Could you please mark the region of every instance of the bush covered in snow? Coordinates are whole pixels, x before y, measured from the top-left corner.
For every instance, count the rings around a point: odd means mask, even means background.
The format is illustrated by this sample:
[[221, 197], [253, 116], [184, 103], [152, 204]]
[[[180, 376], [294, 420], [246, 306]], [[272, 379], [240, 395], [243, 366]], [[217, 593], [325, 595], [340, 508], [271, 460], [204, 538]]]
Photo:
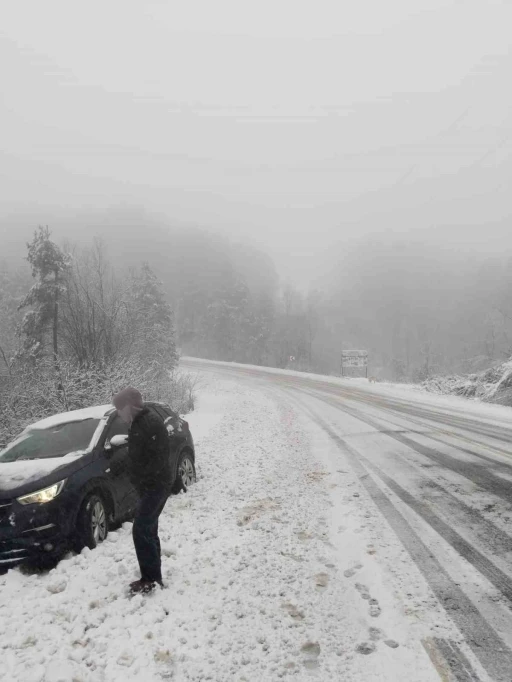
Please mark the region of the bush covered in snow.
[[500, 365], [489, 368], [482, 372], [468, 375], [434, 376], [421, 383], [422, 388], [430, 392], [441, 394], [449, 394], [478, 399], [489, 402], [512, 405], [512, 359]]
[[101, 243], [86, 251], [65, 253], [53, 242], [48, 228], [40, 228], [28, 248], [34, 283], [29, 292], [21, 301], [19, 309], [28, 309], [19, 326], [19, 340], [17, 352], [8, 361], [4, 352], [2, 356], [8, 372], [0, 392], [0, 448], [28, 424], [52, 414], [110, 402], [114, 393], [128, 385], [136, 386], [147, 400], [166, 401], [175, 411], [183, 413], [193, 409], [194, 383], [192, 378], [177, 372], [178, 356], [175, 345], [173, 312], [163, 293], [161, 284], [147, 264], [119, 276], [105, 259]]
[[51, 363], [41, 363], [35, 372], [29, 369], [20, 370], [5, 382], [3, 391], [0, 395], [0, 448], [4, 446], [24, 428], [29, 424], [53, 414], [94, 405], [108, 404], [116, 392], [127, 385], [137, 386], [145, 398], [165, 401], [177, 412], [183, 414], [190, 412], [194, 406], [194, 380], [190, 375], [176, 371], [169, 375], [166, 389], [159, 391], [162, 387], [155, 384], [154, 378], [143, 365], [128, 359], [113, 366], [105, 366], [101, 368], [80, 368], [66, 360], [60, 363], [60, 382], [56, 382]]

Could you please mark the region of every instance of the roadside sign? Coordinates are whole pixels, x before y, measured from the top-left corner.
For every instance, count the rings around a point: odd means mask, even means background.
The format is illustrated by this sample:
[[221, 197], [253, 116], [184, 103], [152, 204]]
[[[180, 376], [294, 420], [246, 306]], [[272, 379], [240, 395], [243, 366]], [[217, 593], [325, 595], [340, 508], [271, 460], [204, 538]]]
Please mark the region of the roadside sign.
[[341, 376], [349, 375], [352, 376], [362, 376], [363, 374], [367, 376], [368, 368], [368, 351], [364, 350], [342, 350], [341, 355]]

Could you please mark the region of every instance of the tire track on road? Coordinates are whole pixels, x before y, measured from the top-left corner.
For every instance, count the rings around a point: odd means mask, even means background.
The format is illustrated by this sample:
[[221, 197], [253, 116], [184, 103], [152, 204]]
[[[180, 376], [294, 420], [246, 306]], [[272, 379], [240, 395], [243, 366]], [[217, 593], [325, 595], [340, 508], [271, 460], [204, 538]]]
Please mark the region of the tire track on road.
[[[449, 426], [479, 434], [483, 434], [494, 439], [509, 443], [512, 438], [512, 428], [502, 426], [481, 421], [477, 424], [471, 419], [454, 415], [449, 415], [428, 404], [418, 407], [413, 403], [392, 396], [377, 394], [372, 391], [361, 390], [354, 386], [346, 386], [312, 378], [295, 376], [270, 372], [265, 372], [265, 368], [257, 369], [242, 367], [233, 367], [222, 365], [222, 369], [240, 375], [258, 379], [263, 379], [281, 384], [288, 384], [294, 388], [302, 387], [315, 389], [354, 401], [373, 404], [377, 407], [403, 413], [421, 418], [443, 423]], [[457, 410], [459, 412], [463, 412], [462, 408]]]
[[[487, 622], [470, 599], [453, 580], [388, 497], [379, 487], [362, 464], [363, 461], [369, 470], [373, 468], [368, 460], [337, 434], [323, 418], [304, 405], [301, 408], [308, 412], [330, 437], [344, 452], [371, 498], [410, 555], [444, 609], [460, 631], [471, 650], [495, 682], [510, 682], [512, 666], [512, 651]], [[452, 672], [460, 682], [468, 680], [468, 672], [467, 667], [459, 669], [454, 658]], [[479, 680], [476, 672], [472, 669], [470, 679]], [[411, 501], [408, 493], [400, 489], [400, 493], [405, 493], [407, 504]], [[506, 588], [512, 596], [512, 584], [507, 584]], [[508, 577], [503, 574], [501, 577], [510, 583]], [[386, 485], [393, 482], [387, 477]], [[324, 401], [331, 404], [327, 397]], [[425, 512], [419, 505], [418, 510]]]
[[[359, 390], [354, 387], [343, 386], [304, 377], [293, 377], [249, 369], [232, 367], [228, 368], [231, 373], [258, 379], [266, 379], [282, 385], [284, 384], [296, 389], [308, 388], [331, 394], [337, 397], [372, 405], [378, 409], [393, 413], [401, 412], [409, 418], [413, 417], [434, 422], [440, 422], [453, 428], [469, 431], [477, 435], [485, 435], [490, 438], [508, 443], [512, 442], [512, 429], [479, 421], [477, 425], [474, 420], [453, 415], [447, 415], [429, 406], [417, 408], [412, 404], [392, 397], [376, 395], [372, 392]], [[512, 453], [510, 449], [499, 448], [475, 439], [478, 444], [485, 448], [494, 450], [508, 457], [512, 457]], [[461, 434], [452, 434], [456, 437], [464, 439]], [[473, 451], [474, 456], [486, 457]]]
[[[512, 504], [512, 483], [494, 474], [482, 465], [460, 460], [446, 453], [442, 453], [426, 445], [420, 443], [404, 435], [403, 431], [382, 430], [382, 426], [373, 418], [354, 408], [342, 403], [340, 398], [333, 398], [321, 397], [322, 393], [318, 391], [308, 391], [304, 389], [299, 389], [323, 401], [332, 401], [331, 404], [379, 431], [382, 435], [398, 441], [439, 465], [452, 471], [507, 502]], [[386, 419], [377, 418], [386, 421]]]
[[[445, 668], [448, 667], [451, 672], [456, 675], [457, 682], [480, 682], [479, 678], [473, 669], [470, 663], [456, 642], [435, 637], [422, 643], [437, 670], [444, 681], [449, 682], [453, 678], [446, 679], [446, 673]], [[443, 660], [439, 662], [439, 654], [441, 654]]]
[[[512, 579], [448, 525], [425, 504], [413, 496], [387, 475], [374, 463], [366, 457], [359, 453], [358, 455], [365, 463], [368, 468], [372, 469], [395, 494], [411, 508], [454, 548], [459, 554], [469, 562], [507, 598], [512, 606]], [[512, 541], [510, 537], [490, 522], [482, 517], [487, 527], [492, 526], [493, 537], [500, 535], [506, 548], [509, 548]], [[341, 407], [335, 399], [325, 397], [320, 399], [334, 407], [346, 411], [345, 406]], [[401, 438], [393, 436], [393, 432], [387, 430], [382, 434], [402, 442]], [[458, 506], [464, 509], [466, 505], [451, 496]], [[366, 419], [364, 415], [351, 414], [356, 418], [362, 420]], [[472, 516], [478, 513], [470, 508], [466, 508]], [[319, 398], [315, 394], [308, 391], [309, 396]], [[436, 486], [444, 493], [450, 495], [440, 486]], [[369, 423], [372, 421], [368, 419], [368, 423], [378, 429], [378, 425]], [[414, 441], [410, 441], [411, 445], [404, 443], [413, 449]], [[353, 452], [359, 452], [353, 448]], [[433, 481], [434, 486], [438, 485]], [[347, 441], [342, 441], [348, 445]]]
[[[471, 439], [459, 433], [447, 431], [441, 427], [437, 426], [432, 426], [425, 421], [433, 421], [431, 417], [416, 418], [409, 416], [406, 418], [400, 416], [391, 408], [379, 407], [377, 409], [394, 415], [396, 419], [405, 419], [409, 422], [430, 430], [426, 432], [416, 431], [408, 429], [411, 433], [422, 435], [428, 435], [428, 438], [435, 441], [454, 448], [490, 463], [492, 463], [497, 469], [510, 472], [512, 464], [503, 462], [492, 457], [463, 446], [453, 444], [439, 436], [431, 435], [435, 432], [449, 438], [469, 443], [498, 454], [510, 458], [512, 457], [512, 448], [507, 449], [494, 446], [472, 437]], [[395, 422], [395, 426], [401, 427], [402, 425]], [[512, 432], [509, 437], [512, 439]]]
[[[485, 435], [496, 440], [500, 440], [509, 444], [512, 440], [512, 430], [504, 427], [489, 425], [484, 422], [478, 422], [478, 426], [473, 420], [452, 416], [427, 408], [416, 408], [412, 405], [392, 398], [383, 398], [372, 393], [368, 393], [319, 381], [315, 382], [299, 379], [295, 381], [286, 381], [290, 387], [299, 388], [303, 382], [309, 388], [316, 389], [323, 393], [328, 393], [336, 397], [363, 403], [393, 414], [400, 413], [406, 414], [409, 420], [422, 425], [427, 420], [435, 423], [440, 422], [446, 425], [480, 435]], [[489, 449], [493, 449], [508, 457], [512, 456], [512, 450], [489, 445], [481, 441], [475, 440], [481, 446]], [[452, 434], [456, 437], [466, 439], [460, 434]], [[411, 420], [411, 416], [417, 418]], [[477, 457], [481, 455], [474, 453]]]
[[[420, 464], [411, 461], [405, 458], [399, 453], [390, 452], [385, 454], [395, 459], [401, 467], [409, 470], [413, 476], [421, 476], [424, 480], [418, 484], [422, 498], [438, 508], [441, 513], [449, 517], [459, 516], [465, 520], [458, 525], [469, 528], [483, 548], [497, 556], [502, 556], [512, 552], [512, 536], [505, 532], [482, 514], [477, 508], [469, 506], [454, 495], [441, 484], [425, 473]], [[385, 435], [393, 434], [393, 430], [381, 429], [378, 432], [374, 430], [370, 432], [352, 434], [348, 437], [351, 442], [362, 436], [386, 434]], [[424, 432], [413, 432], [425, 436]], [[429, 432], [428, 438], [432, 438]]]

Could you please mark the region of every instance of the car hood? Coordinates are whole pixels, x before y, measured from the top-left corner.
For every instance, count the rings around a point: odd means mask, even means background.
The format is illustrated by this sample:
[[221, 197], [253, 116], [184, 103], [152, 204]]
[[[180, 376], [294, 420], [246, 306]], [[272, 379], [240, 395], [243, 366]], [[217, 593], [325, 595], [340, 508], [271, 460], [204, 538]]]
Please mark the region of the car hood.
[[86, 463], [84, 456], [87, 451], [71, 452], [62, 457], [28, 460], [0, 463], [0, 497], [13, 497], [45, 487], [65, 478]]

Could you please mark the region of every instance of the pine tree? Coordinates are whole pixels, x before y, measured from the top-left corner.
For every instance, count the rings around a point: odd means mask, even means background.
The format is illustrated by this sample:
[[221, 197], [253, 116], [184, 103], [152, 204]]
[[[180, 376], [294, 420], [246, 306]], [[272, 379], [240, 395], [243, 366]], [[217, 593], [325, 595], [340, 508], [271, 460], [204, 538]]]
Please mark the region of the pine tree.
[[206, 321], [211, 348], [215, 358], [230, 361], [246, 361], [249, 350], [251, 331], [250, 293], [246, 284], [235, 272], [226, 274], [225, 280], [211, 293], [211, 300], [208, 306]]
[[21, 320], [18, 309], [20, 303], [24, 298], [30, 285], [30, 273], [23, 268], [11, 269], [6, 262], [0, 262], [0, 376], [5, 373], [11, 374], [15, 354], [18, 343], [17, 331]]
[[69, 258], [51, 239], [51, 233], [48, 227], [40, 226], [35, 232], [32, 242], [27, 244], [28, 252], [27, 258], [32, 270], [32, 276], [36, 280], [28, 293], [19, 306], [19, 310], [31, 308], [24, 316], [21, 326], [21, 331], [23, 339], [23, 346], [18, 355], [18, 358], [35, 362], [47, 355], [48, 346], [52, 347], [53, 363], [58, 369], [59, 349], [58, 345], [59, 331], [59, 301], [64, 289], [63, 279], [70, 262]]
[[134, 274], [131, 289], [131, 300], [130, 305], [131, 313], [129, 318], [130, 334], [133, 340], [132, 350], [153, 377], [158, 394], [153, 397], [159, 398], [166, 393], [170, 373], [178, 363], [178, 356], [175, 344], [174, 318], [172, 308], [166, 300], [162, 285], [149, 265], [145, 262], [139, 271]]

